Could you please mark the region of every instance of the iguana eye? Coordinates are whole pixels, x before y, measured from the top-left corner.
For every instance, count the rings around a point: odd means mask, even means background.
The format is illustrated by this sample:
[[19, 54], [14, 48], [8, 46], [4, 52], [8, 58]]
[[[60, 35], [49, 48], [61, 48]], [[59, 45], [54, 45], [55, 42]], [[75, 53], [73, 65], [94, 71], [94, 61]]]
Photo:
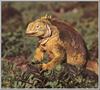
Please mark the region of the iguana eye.
[[38, 25], [36, 25], [36, 29], [40, 28], [40, 26]]

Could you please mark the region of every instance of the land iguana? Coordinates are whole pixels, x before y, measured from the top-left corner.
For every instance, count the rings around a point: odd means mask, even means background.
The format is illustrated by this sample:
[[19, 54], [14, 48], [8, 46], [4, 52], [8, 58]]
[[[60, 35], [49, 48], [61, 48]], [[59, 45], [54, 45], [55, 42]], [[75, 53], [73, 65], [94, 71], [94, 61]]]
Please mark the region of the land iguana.
[[30, 36], [34, 36], [39, 38], [39, 44], [35, 51], [34, 57], [37, 61], [41, 62], [42, 59], [43, 61], [44, 54], [47, 53], [50, 58], [49, 62], [47, 63], [43, 63], [42, 65], [42, 69], [45, 70], [51, 70], [65, 58], [66, 62], [67, 63], [81, 68], [85, 66], [86, 68], [96, 73], [97, 75], [98, 71], [98, 66], [97, 62], [93, 60], [89, 60], [89, 56], [87, 48], [85, 43], [82, 37], [69, 23], [65, 22], [62, 21], [54, 18], [52, 18], [49, 16], [44, 16], [34, 21], [29, 23], [27, 27], [26, 34]]

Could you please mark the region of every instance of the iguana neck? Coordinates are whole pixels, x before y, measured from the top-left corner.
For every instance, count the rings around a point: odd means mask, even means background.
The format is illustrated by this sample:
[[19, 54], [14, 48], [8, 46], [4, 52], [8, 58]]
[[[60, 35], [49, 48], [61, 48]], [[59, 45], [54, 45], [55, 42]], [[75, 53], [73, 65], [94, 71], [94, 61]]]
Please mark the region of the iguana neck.
[[39, 42], [40, 44], [44, 44], [48, 42], [48, 40], [54, 38], [55, 37], [59, 37], [59, 33], [56, 27], [54, 26], [49, 27], [51, 28], [51, 35], [47, 37], [39, 37]]

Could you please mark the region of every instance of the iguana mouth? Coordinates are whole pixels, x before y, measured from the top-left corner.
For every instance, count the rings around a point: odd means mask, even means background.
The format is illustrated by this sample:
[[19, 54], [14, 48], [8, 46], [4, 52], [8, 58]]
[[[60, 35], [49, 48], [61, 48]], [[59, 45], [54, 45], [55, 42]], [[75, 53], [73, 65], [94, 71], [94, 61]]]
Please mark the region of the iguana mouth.
[[27, 33], [25, 34], [31, 36], [37, 33], [34, 32], [32, 33]]

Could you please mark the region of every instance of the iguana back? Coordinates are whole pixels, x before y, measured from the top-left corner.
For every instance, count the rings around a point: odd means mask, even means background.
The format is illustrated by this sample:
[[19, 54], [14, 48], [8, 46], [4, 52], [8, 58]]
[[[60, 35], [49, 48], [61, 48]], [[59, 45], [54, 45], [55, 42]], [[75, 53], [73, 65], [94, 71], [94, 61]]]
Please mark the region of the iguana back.
[[[85, 43], [82, 37], [73, 27], [68, 24], [70, 23], [67, 23], [60, 21], [56, 19], [51, 19], [48, 21], [50, 21], [52, 25], [56, 26], [59, 32], [59, 36], [62, 42], [63, 43], [61, 43], [65, 50], [66, 50], [67, 58], [67, 62], [75, 64], [78, 64], [77, 60], [78, 61], [78, 54], [79, 55], [81, 55], [79, 59], [81, 59], [79, 61], [81, 61], [82, 58], [82, 62], [84, 58], [84, 62], [85, 61], [89, 59], [88, 51]], [[75, 59], [76, 57], [77, 59], [76, 61]], [[71, 62], [72, 57], [73, 59]], [[71, 58], [68, 58], [69, 57]]]

